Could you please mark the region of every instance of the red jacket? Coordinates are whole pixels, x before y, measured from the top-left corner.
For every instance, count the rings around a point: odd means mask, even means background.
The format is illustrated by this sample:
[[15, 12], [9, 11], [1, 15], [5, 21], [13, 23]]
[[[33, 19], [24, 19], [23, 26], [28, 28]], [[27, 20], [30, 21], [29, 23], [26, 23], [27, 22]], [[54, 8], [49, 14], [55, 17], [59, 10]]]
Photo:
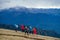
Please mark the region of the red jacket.
[[24, 30], [24, 25], [21, 25], [21, 29]]
[[33, 28], [33, 33], [36, 34], [37, 34], [37, 32], [36, 28]]

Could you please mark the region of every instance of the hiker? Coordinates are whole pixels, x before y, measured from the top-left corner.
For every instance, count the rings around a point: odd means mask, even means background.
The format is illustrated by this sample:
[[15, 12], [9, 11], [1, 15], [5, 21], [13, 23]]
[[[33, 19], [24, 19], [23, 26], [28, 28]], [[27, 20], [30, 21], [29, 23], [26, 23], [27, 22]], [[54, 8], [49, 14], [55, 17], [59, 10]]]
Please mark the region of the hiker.
[[32, 27], [30, 25], [29, 28], [29, 33], [33, 33]]
[[25, 34], [29, 35], [29, 29], [26, 25], [25, 30]]
[[37, 32], [36, 28], [33, 28], [33, 34], [37, 34]]
[[15, 24], [15, 28], [16, 26], [15, 30], [17, 33], [18, 27], [18, 26], [19, 25]]
[[21, 31], [24, 32], [25, 26], [23, 25], [21, 25]]

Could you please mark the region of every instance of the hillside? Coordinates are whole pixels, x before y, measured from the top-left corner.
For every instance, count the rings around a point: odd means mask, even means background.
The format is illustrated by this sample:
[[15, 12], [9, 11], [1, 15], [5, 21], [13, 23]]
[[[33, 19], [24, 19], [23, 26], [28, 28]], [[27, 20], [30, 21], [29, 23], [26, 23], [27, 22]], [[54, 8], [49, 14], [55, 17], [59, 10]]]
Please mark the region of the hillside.
[[60, 40], [60, 38], [56, 38], [47, 36], [38, 35], [30, 34], [29, 35], [25, 35], [24, 32], [18, 31], [19, 32], [15, 32], [14, 30], [2, 29], [0, 29], [0, 40]]

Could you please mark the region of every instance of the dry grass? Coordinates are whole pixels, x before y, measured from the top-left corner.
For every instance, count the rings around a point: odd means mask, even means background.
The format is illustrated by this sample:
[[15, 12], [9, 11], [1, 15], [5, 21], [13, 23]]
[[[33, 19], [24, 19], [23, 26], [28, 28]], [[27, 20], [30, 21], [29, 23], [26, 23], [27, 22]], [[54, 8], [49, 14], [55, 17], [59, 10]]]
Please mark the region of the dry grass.
[[60, 40], [59, 38], [50, 37], [46, 36], [36, 35], [33, 34], [25, 35], [25, 33], [21, 32], [20, 31], [16, 32], [12, 30], [2, 29], [0, 29], [0, 40]]

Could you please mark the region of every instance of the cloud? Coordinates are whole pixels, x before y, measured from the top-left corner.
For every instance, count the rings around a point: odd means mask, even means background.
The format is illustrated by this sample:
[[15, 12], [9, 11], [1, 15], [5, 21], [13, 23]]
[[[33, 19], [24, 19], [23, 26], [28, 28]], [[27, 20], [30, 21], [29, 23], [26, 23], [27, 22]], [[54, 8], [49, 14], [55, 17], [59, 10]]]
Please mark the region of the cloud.
[[30, 8], [60, 8], [60, 0], [0, 0], [0, 9], [13, 7], [18, 6], [22, 6]]

